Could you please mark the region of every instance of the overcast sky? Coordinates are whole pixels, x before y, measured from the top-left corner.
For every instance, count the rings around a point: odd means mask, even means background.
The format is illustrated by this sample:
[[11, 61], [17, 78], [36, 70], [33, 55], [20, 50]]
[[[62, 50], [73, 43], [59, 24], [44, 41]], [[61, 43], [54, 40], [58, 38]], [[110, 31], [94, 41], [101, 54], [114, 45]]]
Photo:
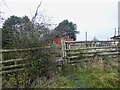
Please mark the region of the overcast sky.
[[[92, 40], [94, 36], [98, 38], [96, 39], [103, 40], [107, 40], [107, 38], [109, 39], [110, 37], [114, 35], [114, 28], [117, 27], [118, 27], [118, 1], [120, 0], [43, 0], [42, 3], [41, 7], [39, 9], [40, 12], [38, 13], [42, 13], [45, 15], [49, 17], [52, 17], [51, 22], [55, 24], [59, 24], [62, 21], [66, 19], [67, 19], [72, 22], [77, 24], [77, 30], [81, 32], [79, 33], [81, 34], [77, 35], [77, 40], [85, 40], [85, 32], [88, 32], [88, 40]], [[4, 17], [6, 18], [12, 15], [20, 16], [24, 16], [27, 15], [30, 19], [34, 14], [36, 9], [39, 4], [40, 0], [4, 0], [7, 6], [4, 5], [0, 10], [4, 12]]]

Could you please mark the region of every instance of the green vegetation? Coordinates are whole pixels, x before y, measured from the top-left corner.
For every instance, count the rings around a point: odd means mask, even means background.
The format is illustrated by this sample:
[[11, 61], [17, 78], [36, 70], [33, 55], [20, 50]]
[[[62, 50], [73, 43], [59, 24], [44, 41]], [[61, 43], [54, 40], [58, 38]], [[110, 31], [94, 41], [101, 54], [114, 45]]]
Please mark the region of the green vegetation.
[[[107, 64], [104, 64], [105, 67], [102, 69], [97, 63], [96, 67], [98, 66], [99, 68], [94, 68], [94, 64], [89, 66], [86, 64], [82, 65], [85, 67], [81, 67], [79, 63], [78, 65], [68, 66], [64, 67], [59, 77], [58, 77], [54, 80], [53, 81], [51, 84], [44, 86], [47, 87], [52, 88], [50, 87], [59, 88], [118, 88], [120, 87], [119, 74], [116, 67], [116, 71], [115, 69], [111, 69], [111, 67], [109, 67], [108, 69]], [[107, 68], [106, 70], [106, 66]], [[86, 65], [88, 66], [85, 66]]]
[[[3, 63], [2, 65], [2, 71], [13, 70], [20, 69], [21, 67], [22, 66], [12, 67], [9, 68], [10, 65], [15, 66], [19, 64], [26, 64], [24, 65], [23, 66], [24, 71], [11, 72], [2, 74], [2, 87], [5, 88], [27, 88], [32, 86], [35, 87], [35, 86], [38, 82], [36, 81], [38, 80], [44, 83], [48, 80], [52, 78], [56, 72], [57, 69], [55, 59], [54, 59], [55, 57], [52, 53], [51, 55], [51, 50], [54, 50], [54, 47], [50, 47], [49, 49], [43, 48], [51, 45], [51, 38], [49, 38], [50, 34], [50, 30], [49, 27], [46, 26], [46, 24], [40, 23], [36, 22], [38, 23], [33, 22], [26, 16], [22, 17], [12, 16], [6, 20], [3, 25], [2, 30], [2, 39], [3, 37], [2, 43], [3, 49], [21, 49], [34, 48], [38, 47], [42, 49], [31, 50], [25, 51], [15, 51], [11, 52], [3, 53], [3, 59], [4, 61], [11, 60], [15, 60], [14, 61], [14, 62], [7, 63]], [[27, 58], [29, 59], [19, 61], [15, 61], [17, 58], [18, 59], [25, 59], [23, 58]], [[7, 67], [7, 69], [3, 69], [5, 67]]]
[[53, 30], [55, 31], [53, 31], [56, 37], [62, 37], [71, 38], [75, 40], [76, 40], [76, 34], [80, 33], [79, 32], [78, 30], [77, 32], [77, 25], [72, 22], [70, 22], [67, 20], [63, 20], [63, 21], [59, 23], [59, 25]]
[[[56, 54], [56, 51], [59, 52], [59, 50], [55, 50], [54, 46], [50, 43], [52, 43], [53, 36], [54, 38], [53, 32], [56, 30], [61, 30], [62, 26], [63, 27], [65, 32], [60, 31], [63, 35], [63, 33], [70, 38], [76, 38], [76, 34], [78, 33], [76, 25], [71, 22], [68, 22], [68, 20], [65, 20], [61, 23], [52, 31], [50, 28], [52, 24], [46, 23], [48, 22], [43, 22], [42, 18], [43, 19], [46, 20], [42, 17], [36, 16], [40, 19], [34, 22], [27, 17], [29, 16], [20, 17], [16, 16], [12, 15], [14, 16], [10, 16], [3, 24], [2, 29], [2, 48], [5, 49], [24, 49], [40, 47], [41, 49], [32, 50], [24, 51], [17, 51], [7, 52], [2, 54], [3, 58], [3, 61], [11, 61], [7, 63], [2, 63], [2, 71], [10, 71], [15, 70], [18, 72], [14, 72], [2, 73], [2, 87], [5, 88], [19, 88], [38, 87], [36, 86], [40, 83], [44, 84], [52, 78], [58, 74], [55, 73], [58, 73], [58, 70], [56, 62], [56, 58], [55, 54], [59, 56], [60, 56], [61, 52], [60, 54]], [[47, 46], [51, 46], [50, 47], [49, 49], [43, 48]], [[21, 69], [21, 66], [23, 70], [22, 71], [18, 71], [16, 70]], [[25, 59], [20, 61], [19, 62], [20, 59]], [[39, 86], [42, 87], [43, 85]], [[54, 34], [58, 34], [56, 33], [54, 33]], [[67, 26], [67, 30], [66, 28]], [[16, 60], [17, 58], [17, 62]]]

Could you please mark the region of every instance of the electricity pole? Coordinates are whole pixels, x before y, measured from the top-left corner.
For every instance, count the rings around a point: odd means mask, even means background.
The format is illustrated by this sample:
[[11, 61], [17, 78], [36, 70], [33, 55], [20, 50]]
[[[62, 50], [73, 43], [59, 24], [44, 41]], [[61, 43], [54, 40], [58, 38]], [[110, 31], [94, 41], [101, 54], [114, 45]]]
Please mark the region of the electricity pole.
[[86, 42], [86, 48], [87, 46], [87, 32], [85, 32]]

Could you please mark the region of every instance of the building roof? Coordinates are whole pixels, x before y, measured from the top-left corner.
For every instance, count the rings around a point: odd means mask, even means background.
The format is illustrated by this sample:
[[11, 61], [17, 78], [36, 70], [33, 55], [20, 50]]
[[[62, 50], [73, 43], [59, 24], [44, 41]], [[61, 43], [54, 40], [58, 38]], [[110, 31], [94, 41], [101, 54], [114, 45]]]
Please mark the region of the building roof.
[[116, 36], [114, 36], [109, 39], [120, 40], [120, 35]]

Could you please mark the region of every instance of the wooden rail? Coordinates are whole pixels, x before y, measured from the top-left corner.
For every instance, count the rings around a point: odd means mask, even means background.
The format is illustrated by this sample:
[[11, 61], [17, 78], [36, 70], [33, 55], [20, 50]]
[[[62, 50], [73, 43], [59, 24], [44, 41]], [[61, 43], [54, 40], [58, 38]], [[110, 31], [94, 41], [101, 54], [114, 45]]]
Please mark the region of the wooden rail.
[[[25, 66], [30, 64], [30, 60], [31, 60], [35, 59], [33, 57], [29, 58], [25, 57], [27, 58], [24, 57], [24, 58], [13, 59], [5, 60], [4, 59], [0, 61], [0, 65], [2, 66], [0, 69], [0, 74], [4, 74], [16, 72], [24, 70], [24, 66]], [[18, 52], [23, 52], [32, 51], [44, 49], [49, 49], [50, 47], [51, 46], [46, 46], [44, 47], [37, 47], [33, 48], [19, 49], [12, 49], [0, 50], [0, 53], [3, 54], [7, 53], [7, 54], [15, 52], [17, 53]]]
[[[113, 41], [110, 40], [108, 41], [87, 41], [87, 43], [95, 43], [100, 42], [104, 43], [113, 42], [114, 43], [116, 41], [112, 40]], [[67, 43], [86, 43], [86, 41], [64, 41]]]
[[[77, 62], [86, 61], [90, 61], [91, 59], [89, 58], [93, 58], [97, 56], [98, 57], [102, 57], [106, 56], [114, 58], [118, 58], [118, 57], [120, 53], [119, 51], [120, 47], [119, 45], [118, 47], [115, 43], [115, 41], [86, 41], [88, 42], [84, 41], [62, 41], [63, 43], [63, 47], [61, 48], [64, 48], [62, 52], [63, 52], [63, 57], [64, 57], [66, 62], [68, 63]], [[90, 46], [86, 46], [86, 42], [87, 44]], [[98, 43], [99, 43], [99, 45], [95, 45]], [[103, 42], [105, 44], [102, 46]], [[75, 47], [78, 46], [77, 48]], [[81, 44], [82, 42], [82, 46]], [[101, 42], [102, 44], [100, 44]]]
[[49, 49], [50, 47], [51, 46], [46, 46], [44, 47], [36, 47], [32, 48], [20, 49], [4, 49], [6, 50], [2, 49], [1, 48], [0, 53], [3, 53], [14, 52], [27, 51], [37, 50], [44, 49]]
[[[107, 56], [118, 57], [119, 53], [120, 55], [119, 50], [120, 46], [114, 46], [116, 45], [97, 47], [87, 47], [71, 48], [68, 46], [71, 44], [73, 44], [73, 47], [76, 43], [77, 44], [81, 43], [86, 44], [86, 41], [79, 41], [81, 42], [77, 41], [78, 42], [73, 41], [69, 41], [65, 42], [66, 41], [61, 41], [62, 45], [63, 59], [63, 64], [65, 64], [69, 62], [67, 61], [73, 60], [70, 62], [69, 63], [75, 62], [88, 61], [89, 61], [90, 58], [97, 56]], [[33, 58], [26, 58], [28, 57], [24, 58], [26, 57], [22, 58], [14, 59], [4, 60], [0, 61], [1, 66], [2, 64], [1, 73], [0, 71], [1, 75], [3, 73], [8, 73], [24, 70], [24, 68], [23, 67], [30, 64], [29, 62], [30, 62], [29, 60], [35, 59]], [[18, 52], [23, 52], [32, 51], [44, 49], [49, 49], [50, 47], [51, 46], [47, 46], [43, 47], [37, 47], [33, 48], [19, 49], [14, 49], [0, 50], [0, 53], [5, 54], [7, 54], [15, 52], [17, 53]], [[91, 41], [89, 41], [89, 43], [94, 43]], [[114, 41], [108, 41], [106, 42], [111, 42], [110, 43]], [[98, 41], [100, 42], [104, 42], [106, 41]], [[82, 60], [79, 58], [83, 57]], [[73, 61], [74, 59], [77, 61]], [[11, 63], [13, 64], [8, 64]], [[62, 40], [64, 40], [63, 38]]]
[[69, 51], [82, 50], [88, 50], [92, 49], [90, 50], [97, 49], [116, 49], [120, 48], [120, 46], [108, 46], [106, 47], [87, 47], [83, 48], [71, 49], [66, 49], [64, 50]]

